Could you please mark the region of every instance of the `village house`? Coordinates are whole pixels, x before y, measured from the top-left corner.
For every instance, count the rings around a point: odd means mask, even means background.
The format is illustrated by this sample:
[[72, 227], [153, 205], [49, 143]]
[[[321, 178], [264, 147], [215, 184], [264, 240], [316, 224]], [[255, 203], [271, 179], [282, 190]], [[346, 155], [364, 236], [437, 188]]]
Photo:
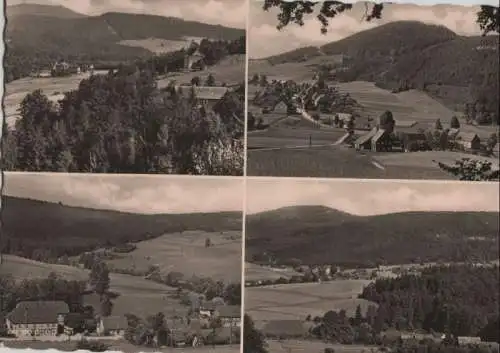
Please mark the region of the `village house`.
[[124, 336], [126, 330], [128, 326], [127, 319], [123, 316], [110, 316], [108, 317], [102, 317], [99, 321], [97, 327], [97, 334], [101, 336]]
[[208, 301], [201, 304], [199, 311], [200, 318], [204, 319], [213, 317], [215, 311], [217, 307], [217, 304], [213, 302]]
[[479, 150], [481, 146], [481, 142], [479, 136], [475, 133], [470, 133], [460, 132], [456, 135], [455, 139], [455, 143], [466, 151]]
[[17, 337], [36, 336], [55, 336], [64, 332], [64, 325], [65, 317], [69, 312], [69, 307], [64, 301], [24, 301], [18, 303], [14, 309], [9, 313], [6, 319], [7, 332]]
[[187, 71], [193, 71], [194, 67], [200, 66], [201, 69], [203, 67], [202, 62], [204, 59], [204, 55], [198, 50], [200, 49], [195, 49], [197, 50], [190, 55], [186, 55], [184, 59], [184, 69]]
[[200, 104], [201, 107], [204, 107], [212, 110], [222, 99], [230, 90], [226, 87], [220, 87], [198, 86], [177, 86], [177, 92], [186, 97], [193, 93], [196, 98]]
[[381, 129], [379, 128], [376, 133], [371, 140], [371, 150], [374, 152], [385, 151], [389, 151], [392, 147], [390, 138], [390, 134], [385, 129]]
[[223, 327], [241, 327], [241, 306], [233, 305], [224, 305], [222, 306], [217, 306], [214, 314], [220, 321]]
[[378, 129], [375, 127], [367, 133], [363, 135], [362, 135], [357, 139], [356, 139], [354, 143], [356, 150], [369, 150], [371, 147], [371, 140], [376, 134]]

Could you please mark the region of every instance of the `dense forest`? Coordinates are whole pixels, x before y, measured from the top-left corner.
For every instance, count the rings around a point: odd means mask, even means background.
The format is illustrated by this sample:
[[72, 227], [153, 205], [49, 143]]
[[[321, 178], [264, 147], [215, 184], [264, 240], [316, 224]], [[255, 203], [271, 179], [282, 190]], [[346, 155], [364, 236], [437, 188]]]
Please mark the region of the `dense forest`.
[[295, 263], [299, 260], [304, 264], [315, 265], [332, 264], [348, 267], [373, 267], [378, 264], [392, 264], [468, 260], [472, 261], [493, 260], [498, 258], [498, 212], [413, 212], [371, 216], [356, 216], [319, 206], [302, 206], [284, 208], [247, 216], [246, 249], [248, 260], [254, 262], [286, 264]]
[[204, 230], [209, 232], [224, 230], [241, 230], [241, 212], [157, 215], [142, 215], [103, 210], [97, 210], [65, 206], [61, 204], [30, 200], [4, 196], [2, 200], [2, 222], [1, 237], [2, 245], [0, 249], [2, 253], [11, 254], [46, 262], [56, 262], [61, 256], [76, 256], [86, 251], [90, 251], [100, 247], [110, 247], [149, 239], [167, 233], [181, 232], [187, 230]]

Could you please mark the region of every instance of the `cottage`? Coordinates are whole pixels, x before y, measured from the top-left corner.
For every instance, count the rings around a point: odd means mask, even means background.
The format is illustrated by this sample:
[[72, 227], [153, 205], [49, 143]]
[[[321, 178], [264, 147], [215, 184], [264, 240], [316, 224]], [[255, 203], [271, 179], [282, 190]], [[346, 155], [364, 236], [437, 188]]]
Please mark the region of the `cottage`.
[[212, 302], [209, 301], [202, 304], [199, 309], [199, 314], [201, 318], [211, 318], [216, 310], [217, 306], [216, 303]]
[[218, 102], [228, 93], [229, 89], [226, 87], [220, 87], [198, 86], [178, 86], [176, 91], [180, 94], [185, 97], [189, 97], [189, 95], [193, 93], [196, 98], [202, 106], [207, 107], [213, 109]]
[[184, 69], [188, 71], [192, 71], [195, 66], [202, 64], [203, 58], [204, 60], [204, 56], [198, 49], [190, 55], [186, 55], [184, 59]]
[[476, 150], [480, 149], [480, 140], [479, 136], [475, 133], [469, 133], [459, 132], [455, 138], [455, 142], [464, 149], [467, 150]]
[[[399, 135], [401, 140], [402, 146], [405, 152], [409, 152], [414, 151], [417, 149], [422, 149], [427, 143], [427, 139], [425, 133], [421, 132], [417, 132], [415, 131], [413, 132], [403, 132]], [[414, 146], [419, 146], [417, 147]]]
[[111, 316], [107, 317], [104, 317], [99, 320], [98, 326], [96, 331], [99, 335], [104, 336], [123, 336], [125, 333], [126, 328], [127, 330], [128, 324], [127, 319], [123, 316]]
[[25, 301], [17, 304], [10, 314], [7, 315], [6, 324], [8, 332], [18, 337], [27, 336], [55, 336], [64, 332], [64, 318], [69, 312], [68, 305], [62, 301]]
[[370, 149], [371, 145], [371, 141], [373, 137], [377, 134], [377, 128], [374, 128], [366, 134], [363, 135], [358, 138], [355, 142], [355, 148], [358, 150], [366, 149]]
[[371, 140], [371, 150], [375, 152], [382, 151], [386, 151], [391, 149], [390, 134], [384, 129], [378, 129], [378, 130]]
[[223, 327], [241, 327], [241, 306], [233, 305], [224, 305], [216, 307], [215, 316], [220, 319]]

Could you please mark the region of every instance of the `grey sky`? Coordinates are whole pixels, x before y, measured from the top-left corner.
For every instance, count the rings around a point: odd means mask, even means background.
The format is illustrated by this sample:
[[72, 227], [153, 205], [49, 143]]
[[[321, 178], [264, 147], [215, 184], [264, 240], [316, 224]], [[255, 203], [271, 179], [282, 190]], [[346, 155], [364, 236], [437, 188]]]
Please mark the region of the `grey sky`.
[[301, 179], [291, 178], [248, 178], [247, 183], [247, 191], [246, 208], [248, 214], [289, 206], [308, 205], [321, 205], [333, 208], [353, 214], [366, 215], [413, 211], [499, 211], [499, 194], [498, 183], [435, 181], [412, 181], [337, 179], [317, 179], [305, 178]]
[[410, 4], [386, 4], [384, 10], [382, 19], [370, 22], [362, 21], [365, 10], [365, 3], [355, 3], [352, 10], [338, 16], [330, 22], [329, 31], [325, 36], [320, 33], [320, 25], [315, 16], [311, 16], [306, 19], [303, 28], [293, 24], [279, 32], [276, 28], [278, 10], [274, 8], [268, 12], [262, 11], [262, 1], [251, 1], [249, 17], [249, 58], [262, 58], [309, 45], [320, 45], [342, 39], [360, 31], [369, 29], [385, 23], [404, 20], [415, 20], [433, 24], [443, 25], [461, 35], [480, 35], [480, 30], [475, 21], [478, 6], [449, 5], [445, 4], [429, 6]]
[[176, 176], [158, 175], [132, 175], [98, 174], [35, 173], [5, 172], [5, 178], [4, 195], [54, 202], [61, 202], [66, 205], [102, 209], [109, 209], [137, 213], [182, 213], [232, 211], [242, 211], [243, 205], [243, 179], [227, 177]]
[[205, 23], [216, 24], [239, 28], [246, 28], [246, 15], [247, 5], [246, 0], [139, 0], [7, 0], [7, 5], [12, 5], [22, 3], [33, 3], [51, 5], [62, 5], [74, 11], [91, 15], [95, 15], [110, 11], [140, 13], [177, 17], [189, 20], [199, 21]]

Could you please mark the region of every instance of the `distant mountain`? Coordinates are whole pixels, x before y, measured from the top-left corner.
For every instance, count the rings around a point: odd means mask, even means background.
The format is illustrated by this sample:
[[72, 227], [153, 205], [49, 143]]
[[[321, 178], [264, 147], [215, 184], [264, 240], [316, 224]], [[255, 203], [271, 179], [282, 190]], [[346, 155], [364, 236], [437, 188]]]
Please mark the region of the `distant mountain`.
[[[318, 47], [305, 47], [268, 58], [267, 60], [274, 64], [290, 62], [303, 62], [307, 66], [309, 60], [322, 56], [326, 59], [330, 56], [342, 54], [347, 56], [347, 70], [336, 72], [337, 79], [344, 81], [364, 80], [374, 82], [386, 88], [397, 88], [406, 85], [412, 88], [427, 89], [432, 85], [462, 87], [467, 88], [471, 85], [488, 85], [490, 91], [497, 92], [499, 67], [498, 56], [498, 35], [483, 37], [467, 37], [459, 36], [443, 26], [429, 25], [414, 21], [400, 21], [386, 24], [357, 33], [341, 40]], [[428, 89], [436, 98], [443, 98], [446, 103], [455, 104], [452, 98], [449, 103], [443, 88], [437, 89]], [[462, 97], [456, 97], [455, 101], [464, 99]]]
[[381, 263], [395, 264], [416, 261], [450, 261], [468, 258], [481, 258], [496, 259], [498, 255], [498, 246], [499, 215], [495, 212], [413, 212], [371, 216], [356, 216], [322, 207], [305, 206], [280, 209], [260, 214], [248, 215], [246, 227], [246, 256], [249, 261], [259, 262], [268, 259], [263, 254], [269, 254], [279, 262], [285, 263], [293, 259], [298, 259], [307, 264], [342, 264], [348, 266], [365, 266]]
[[144, 240], [165, 234], [190, 230], [210, 231], [241, 230], [242, 212], [144, 215], [105, 210], [100, 210], [66, 206], [61, 204], [11, 197], [6, 196], [2, 201], [2, 238], [3, 252], [32, 258], [35, 251], [49, 251], [52, 256], [74, 255], [103, 246], [116, 245]]
[[8, 20], [12, 20], [19, 16], [23, 16], [27, 15], [32, 16], [48, 16], [53, 18], [66, 19], [73, 19], [86, 17], [86, 15], [79, 13], [73, 11], [65, 7], [61, 6], [57, 6], [37, 4], [18, 4], [16, 5], [8, 6], [7, 9]]

